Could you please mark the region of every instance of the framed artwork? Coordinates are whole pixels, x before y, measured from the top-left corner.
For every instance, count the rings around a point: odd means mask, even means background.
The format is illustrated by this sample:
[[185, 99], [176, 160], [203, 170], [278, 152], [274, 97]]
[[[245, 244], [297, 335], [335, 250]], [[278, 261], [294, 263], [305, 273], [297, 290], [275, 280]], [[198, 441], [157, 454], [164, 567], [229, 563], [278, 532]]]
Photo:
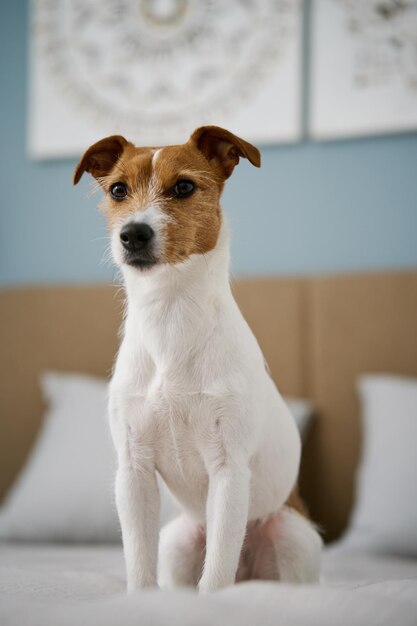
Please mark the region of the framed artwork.
[[311, 136], [317, 139], [325, 139], [379, 133], [404, 131], [417, 128], [417, 0], [315, 0], [312, 4], [312, 31], [309, 129]]
[[184, 142], [194, 128], [203, 124], [218, 124], [257, 143], [291, 142], [299, 139], [301, 131], [301, 58], [302, 0], [127, 0], [33, 0], [30, 65], [29, 128], [28, 147], [33, 158], [53, 158], [79, 155], [89, 144], [108, 134], [122, 134], [138, 144], [153, 145]]

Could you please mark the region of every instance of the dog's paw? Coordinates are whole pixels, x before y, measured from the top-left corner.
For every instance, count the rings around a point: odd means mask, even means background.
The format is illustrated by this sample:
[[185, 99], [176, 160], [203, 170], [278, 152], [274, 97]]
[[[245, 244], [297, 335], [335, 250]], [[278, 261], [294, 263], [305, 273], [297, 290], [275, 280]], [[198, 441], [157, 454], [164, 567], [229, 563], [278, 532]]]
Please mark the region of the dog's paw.
[[[198, 590], [200, 595], [206, 595], [210, 593], [214, 592], [224, 587], [228, 586], [228, 583], [225, 581], [217, 579], [213, 577], [206, 577], [203, 575], [198, 584]], [[233, 582], [229, 583], [233, 585]]]
[[136, 593], [142, 591], [146, 589], [157, 588], [159, 587], [156, 580], [152, 577], [138, 580], [137, 579], [133, 580], [129, 579], [128, 578], [126, 591], [128, 595]]
[[203, 596], [208, 594], [216, 590], [217, 589], [210, 586], [200, 582], [198, 585], [198, 593]]

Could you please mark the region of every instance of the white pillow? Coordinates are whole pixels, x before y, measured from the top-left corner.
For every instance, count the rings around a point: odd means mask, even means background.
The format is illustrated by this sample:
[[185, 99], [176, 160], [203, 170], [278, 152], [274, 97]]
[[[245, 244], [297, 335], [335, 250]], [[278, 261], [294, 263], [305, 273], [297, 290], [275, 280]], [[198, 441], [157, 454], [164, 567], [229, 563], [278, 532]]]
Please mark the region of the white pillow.
[[117, 540], [119, 533], [112, 491], [115, 458], [106, 423], [106, 383], [88, 376], [72, 374], [45, 373], [41, 381], [42, 390], [49, 407], [45, 419], [28, 461], [9, 494], [0, 516], [0, 537], [28, 540], [69, 540], [88, 541]]
[[[107, 383], [103, 380], [80, 374], [65, 374], [48, 372], [41, 378], [41, 387], [49, 406], [45, 419], [28, 461], [12, 488], [0, 513], [0, 537], [10, 539], [48, 541], [120, 541], [120, 533], [113, 492], [116, 458], [108, 427], [107, 412]], [[175, 514], [175, 508], [162, 486], [161, 519], [163, 524]]]
[[[49, 541], [120, 541], [120, 534], [113, 492], [115, 468], [115, 454], [109, 432], [107, 416], [107, 382], [86, 375], [48, 372], [41, 378], [41, 387], [49, 406], [45, 419], [28, 461], [12, 488], [0, 513], [0, 537], [9, 539]], [[310, 402], [292, 398], [286, 401], [300, 427], [305, 428], [312, 412]], [[161, 500], [161, 524], [165, 523], [175, 515], [177, 509], [164, 484], [160, 480]]]
[[362, 460], [357, 480], [357, 500], [352, 518], [351, 527], [345, 540], [347, 544], [355, 547], [375, 550], [380, 552], [417, 555], [417, 379], [385, 375], [361, 376], [359, 388], [362, 405], [363, 433], [363, 445]]
[[313, 405], [308, 399], [285, 396], [284, 399], [297, 424], [303, 442], [306, 440], [312, 421], [314, 413]]

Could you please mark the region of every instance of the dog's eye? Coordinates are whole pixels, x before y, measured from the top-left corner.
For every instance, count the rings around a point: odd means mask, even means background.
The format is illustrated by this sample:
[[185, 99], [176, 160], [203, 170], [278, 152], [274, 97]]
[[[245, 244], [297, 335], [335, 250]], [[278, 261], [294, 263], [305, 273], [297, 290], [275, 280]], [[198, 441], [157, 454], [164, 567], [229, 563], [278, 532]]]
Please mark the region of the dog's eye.
[[110, 192], [112, 196], [115, 200], [123, 200], [127, 195], [127, 188], [125, 184], [121, 182], [116, 182], [118, 183], [113, 184], [110, 189]]
[[173, 195], [177, 197], [182, 198], [189, 196], [190, 194], [194, 192], [196, 186], [192, 181], [183, 179], [185, 180], [178, 180], [173, 189]]

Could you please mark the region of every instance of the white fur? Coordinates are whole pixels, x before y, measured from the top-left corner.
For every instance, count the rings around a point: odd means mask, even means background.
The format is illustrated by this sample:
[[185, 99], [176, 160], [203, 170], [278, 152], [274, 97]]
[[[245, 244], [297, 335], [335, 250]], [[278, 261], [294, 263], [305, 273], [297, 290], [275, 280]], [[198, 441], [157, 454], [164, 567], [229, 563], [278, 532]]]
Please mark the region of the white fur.
[[[161, 536], [159, 576], [161, 585], [197, 584], [203, 593], [234, 583], [248, 521], [264, 517], [282, 508], [296, 482], [300, 457], [300, 441], [295, 422], [266, 370], [260, 348], [233, 298], [229, 284], [229, 241], [227, 228], [224, 223], [215, 249], [204, 255], [195, 255], [181, 265], [158, 265], [146, 273], [122, 264], [128, 299], [124, 333], [110, 388], [110, 411], [111, 429], [118, 455], [116, 498], [122, 530], [129, 591], [156, 584], [159, 524], [159, 495], [155, 472], [160, 474], [184, 511], [184, 515], [163, 530]], [[295, 513], [285, 515], [283, 551], [278, 555], [281, 579], [313, 581], [318, 577], [320, 539], [309, 523]], [[204, 564], [198, 532], [199, 527], [208, 533]], [[114, 258], [119, 261], [118, 237], [113, 237]]]

